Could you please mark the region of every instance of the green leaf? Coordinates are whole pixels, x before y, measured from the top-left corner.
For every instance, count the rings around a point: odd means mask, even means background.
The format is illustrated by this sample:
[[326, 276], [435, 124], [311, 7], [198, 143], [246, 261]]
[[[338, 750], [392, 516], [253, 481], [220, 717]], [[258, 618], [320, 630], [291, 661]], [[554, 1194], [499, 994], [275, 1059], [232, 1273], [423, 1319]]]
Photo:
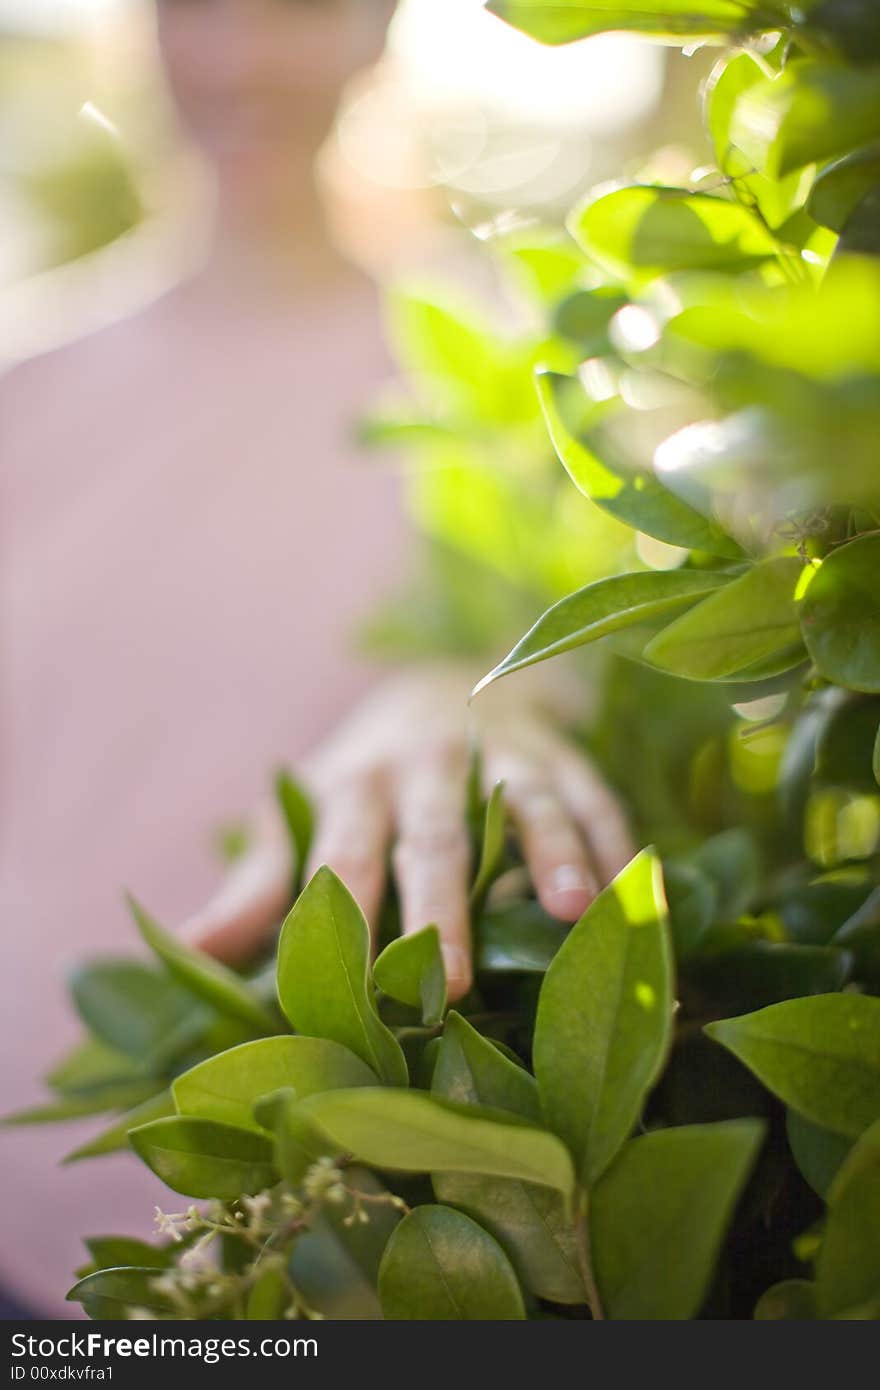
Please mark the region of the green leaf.
[[274, 1185], [277, 1179], [272, 1160], [272, 1144], [268, 1139], [256, 1133], [208, 1121], [176, 1117], [156, 1121], [132, 1131], [129, 1136], [131, 1145], [146, 1164], [171, 1190], [196, 1198], [233, 1201], [243, 1194], [254, 1194]]
[[646, 1096], [659, 1075], [667, 1053], [672, 1025], [672, 968], [669, 932], [659, 859], [650, 851], [643, 851], [604, 890], [572, 930], [546, 974], [540, 996], [534, 1038], [534, 1064], [543, 1109], [550, 1127], [568, 1143], [585, 1186], [591, 1185], [606, 1168], [635, 1125]]
[[141, 1268], [165, 1269], [171, 1264], [173, 1257], [173, 1246], [153, 1247], [146, 1242], [135, 1238], [110, 1236], [89, 1238], [84, 1241], [96, 1269], [117, 1269], [124, 1266], [137, 1266]]
[[501, 677], [597, 640], [619, 630], [690, 605], [730, 582], [728, 576], [709, 572], [676, 570], [663, 572], [649, 571], [617, 576], [594, 583], [562, 600], [549, 609], [501, 662], [478, 683], [474, 695]]
[[489, 0], [488, 9], [522, 31], [546, 43], [561, 44], [607, 31], [634, 32], [676, 42], [686, 39], [712, 39], [771, 27], [779, 16], [768, 13], [768, 7], [753, 0], [640, 0], [634, 5], [623, 4], [618, 0]]
[[278, 946], [278, 995], [283, 1011], [299, 1033], [334, 1040], [359, 1056], [384, 1083], [405, 1086], [408, 1081], [406, 1062], [398, 1042], [376, 1013], [369, 971], [370, 934], [363, 913], [343, 883], [328, 866], [320, 867], [293, 907], [284, 924]]
[[[560, 1193], [527, 1182], [457, 1173], [436, 1173], [432, 1181], [438, 1200], [465, 1211], [494, 1236], [506, 1251], [524, 1284], [538, 1296], [564, 1304], [584, 1303], [586, 1295], [578, 1267], [573, 1228]], [[506, 1110], [537, 1121], [539, 1109], [535, 1082], [523, 1069], [506, 1059], [491, 1042], [481, 1036], [460, 1016], [452, 1012], [448, 1018], [432, 1081], [432, 1092], [457, 1102]]]
[[331, 1142], [302, 1115], [296, 1093], [289, 1087], [262, 1098], [255, 1107], [255, 1119], [261, 1130], [270, 1130], [274, 1141], [274, 1163], [282, 1178], [293, 1188], [299, 1187], [311, 1167], [323, 1157], [332, 1157], [336, 1152]]
[[865, 196], [880, 186], [880, 146], [873, 145], [865, 149], [859, 150], [827, 166], [817, 177], [807, 204], [807, 210], [815, 221], [839, 234], [843, 232], [848, 222]]
[[852, 1139], [823, 1128], [806, 1119], [796, 1111], [789, 1109], [786, 1116], [786, 1130], [792, 1154], [799, 1169], [805, 1179], [819, 1196], [826, 1198], [833, 1179], [852, 1147]]
[[245, 1311], [246, 1320], [276, 1321], [281, 1319], [286, 1308], [290, 1301], [290, 1291], [282, 1268], [273, 1263], [268, 1263], [253, 1285], [248, 1296]]
[[828, 1218], [816, 1265], [816, 1298], [819, 1315], [824, 1318], [844, 1318], [858, 1316], [863, 1305], [874, 1304], [873, 1317], [880, 1317], [880, 1121], [868, 1129], [851, 1151], [834, 1180], [829, 1196]]
[[875, 740], [872, 760], [873, 774], [876, 781], [880, 786], [880, 727], [878, 729]]
[[649, 1133], [630, 1142], [597, 1187], [592, 1197], [589, 1222], [595, 1275], [605, 1316], [613, 1320], [683, 1320], [695, 1317], [703, 1301], [733, 1208], [750, 1170], [763, 1137], [763, 1126], [759, 1121], [740, 1120], [712, 1125], [682, 1127]]
[[278, 1031], [277, 1021], [262, 1005], [244, 981], [232, 971], [204, 954], [192, 949], [163, 929], [130, 897], [129, 904], [139, 931], [145, 942], [171, 972], [186, 988], [222, 1013], [241, 1020], [260, 1032], [274, 1033]]
[[115, 1083], [141, 1079], [143, 1074], [143, 1058], [135, 1059], [95, 1038], [90, 1037], [75, 1046], [71, 1051], [46, 1077], [46, 1083], [51, 1089], [64, 1095], [79, 1094], [100, 1087]]
[[880, 69], [873, 67], [858, 69], [834, 62], [803, 59], [788, 63], [780, 74], [751, 86], [736, 104], [731, 124], [731, 141], [769, 178], [780, 178], [805, 166], [835, 158], [880, 137]]
[[766, 74], [766, 66], [758, 54], [745, 52], [734, 58], [724, 57], [710, 80], [707, 107], [708, 122], [720, 171], [729, 179], [735, 196], [747, 206], [757, 209], [771, 228], [780, 230], [780, 237], [785, 238], [786, 229], [783, 225], [802, 205], [812, 181], [812, 170], [798, 171], [782, 179], [771, 179], [755, 170], [753, 162], [738, 149], [731, 139], [731, 126], [738, 101], [746, 91], [763, 80]]
[[473, 906], [478, 907], [483, 900], [497, 874], [504, 853], [506, 833], [506, 809], [503, 797], [504, 783], [499, 780], [494, 787], [487, 803], [484, 821], [480, 862], [471, 892], [471, 901]]
[[441, 951], [439, 929], [434, 925], [430, 925], [417, 932], [398, 938], [388, 945], [375, 962], [373, 976], [376, 985], [388, 996], [411, 1007], [421, 1009], [424, 1026], [434, 1027], [442, 1021], [447, 1002], [446, 975]]
[[172, 1091], [179, 1114], [218, 1122], [260, 1132], [261, 1127], [254, 1118], [254, 1106], [261, 1097], [286, 1088], [292, 1089], [299, 1098], [333, 1088], [378, 1085], [377, 1078], [358, 1057], [337, 1043], [320, 1038], [280, 1036], [246, 1043], [208, 1059], [180, 1076], [173, 1082]]
[[849, 993], [790, 1000], [747, 1015], [710, 1024], [705, 1028], [709, 1036], [729, 1049], [782, 1101], [816, 1124], [844, 1135], [857, 1136], [880, 1115], [880, 1000]]
[[376, 1289], [381, 1260], [389, 1240], [401, 1218], [399, 1212], [387, 1202], [390, 1194], [372, 1174], [363, 1169], [349, 1168], [346, 1172], [346, 1186], [386, 1201], [369, 1203], [369, 1222], [346, 1225], [350, 1210], [349, 1203], [325, 1207], [295, 1242], [290, 1263], [290, 1272], [296, 1286], [310, 1306], [327, 1318], [341, 1320], [378, 1320], [382, 1316]]
[[863, 536], [831, 553], [814, 575], [808, 587], [802, 608], [802, 622], [804, 641], [817, 668], [826, 679], [850, 689], [867, 693], [880, 693], [880, 591], [877, 580], [880, 563], [880, 536]]
[[694, 865], [681, 862], [664, 864], [664, 879], [676, 959], [683, 962], [697, 952], [702, 938], [712, 924], [717, 910], [717, 890], [711, 878]]
[[123, 1082], [93, 1089], [86, 1094], [66, 1096], [41, 1106], [29, 1107], [0, 1118], [0, 1125], [12, 1127], [38, 1125], [65, 1122], [108, 1112], [121, 1110], [136, 1106], [154, 1096], [160, 1084], [155, 1081], [148, 1079], [141, 1081]]
[[711, 879], [717, 891], [717, 913], [732, 920], [747, 912], [759, 887], [760, 867], [754, 838], [747, 830], [734, 828], [704, 840], [691, 857], [696, 868]]
[[562, 464], [580, 492], [619, 521], [669, 544], [734, 559], [742, 557], [742, 549], [713, 522], [668, 490], [652, 472], [635, 472], [630, 468], [616, 467], [610, 458], [600, 458], [594, 450], [595, 428], [599, 418], [595, 408], [588, 403], [581, 383], [577, 379], [542, 370], [535, 377], [536, 388], [550, 439]]
[[758, 1302], [754, 1314], [755, 1320], [785, 1320], [808, 1321], [815, 1320], [817, 1316], [815, 1308], [815, 1285], [808, 1280], [792, 1279], [780, 1283], [768, 1289]]
[[537, 901], [515, 902], [494, 908], [484, 914], [477, 925], [475, 958], [477, 972], [530, 973], [543, 974], [567, 937], [570, 927], [549, 915]]
[[571, 1161], [563, 1145], [553, 1135], [516, 1120], [511, 1114], [463, 1106], [419, 1093], [401, 1090], [385, 1091], [366, 1089], [358, 1091], [338, 1091], [310, 1097], [302, 1103], [302, 1112], [343, 1148], [374, 1167], [417, 1172], [468, 1172], [515, 1178], [554, 1188], [568, 1196], [573, 1188]]
[[514, 1320], [526, 1318], [523, 1300], [514, 1270], [499, 1244], [472, 1219], [445, 1206], [422, 1206], [408, 1215], [397, 1227], [384, 1254], [379, 1273], [379, 1294], [385, 1320]]
[[618, 290], [605, 287], [595, 290], [577, 290], [560, 303], [555, 311], [553, 325], [555, 333], [577, 344], [583, 359], [607, 355], [612, 351], [608, 333], [610, 322], [619, 310], [627, 305], [628, 298]]
[[142, 1309], [162, 1317], [179, 1316], [179, 1307], [169, 1295], [157, 1292], [154, 1286], [159, 1272], [154, 1268], [131, 1267], [98, 1271], [83, 1278], [70, 1289], [66, 1296], [67, 1301], [81, 1303], [88, 1311], [91, 1305], [100, 1304], [100, 1320], [126, 1320], [132, 1308]]
[[75, 1149], [65, 1156], [62, 1162], [67, 1164], [89, 1158], [99, 1157], [128, 1148], [130, 1131], [152, 1121], [172, 1116], [175, 1112], [174, 1102], [169, 1089], [164, 1090], [130, 1110], [91, 1140]]
[[508, 1059], [487, 1039], [481, 1035], [454, 1010], [447, 1019], [432, 1081], [432, 1093], [461, 1104], [473, 1104], [513, 1113], [537, 1125], [541, 1124], [541, 1113], [535, 1081], [525, 1070]]
[[304, 789], [287, 770], [282, 769], [276, 774], [275, 785], [276, 797], [287, 829], [293, 855], [294, 871], [294, 893], [300, 887], [314, 832], [314, 811], [309, 797]]
[[150, 1056], [193, 1009], [192, 997], [167, 976], [138, 962], [120, 959], [98, 959], [75, 968], [70, 980], [71, 994], [79, 1015], [94, 1034], [104, 1043], [141, 1061]]
[[704, 270], [744, 271], [777, 255], [779, 246], [762, 222], [743, 205], [724, 198], [672, 188], [635, 186], [609, 192], [576, 209], [569, 220], [569, 229], [591, 259], [616, 278], [639, 282], [672, 272]]
[[670, 624], [647, 644], [643, 656], [652, 664], [671, 673], [695, 680], [724, 679], [775, 656], [799, 640], [800, 628], [795, 593], [804, 565], [794, 556], [761, 562]]

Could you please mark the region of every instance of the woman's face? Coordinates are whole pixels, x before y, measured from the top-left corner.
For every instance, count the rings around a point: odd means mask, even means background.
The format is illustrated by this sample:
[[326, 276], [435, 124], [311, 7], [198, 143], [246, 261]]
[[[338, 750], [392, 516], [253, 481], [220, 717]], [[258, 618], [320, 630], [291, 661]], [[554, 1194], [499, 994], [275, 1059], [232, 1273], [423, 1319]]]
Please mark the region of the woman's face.
[[175, 104], [185, 126], [211, 160], [220, 165], [233, 161], [314, 154], [332, 125], [340, 95], [352, 75], [380, 57], [395, 0], [158, 0], [158, 28], [161, 51]]

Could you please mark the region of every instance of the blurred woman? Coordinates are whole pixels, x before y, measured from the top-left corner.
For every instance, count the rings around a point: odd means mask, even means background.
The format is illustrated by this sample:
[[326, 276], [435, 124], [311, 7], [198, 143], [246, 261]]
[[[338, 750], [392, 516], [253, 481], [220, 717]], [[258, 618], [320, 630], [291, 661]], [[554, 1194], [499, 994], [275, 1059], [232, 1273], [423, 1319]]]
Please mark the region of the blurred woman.
[[[463, 814], [469, 738], [483, 737], [487, 783], [502, 777], [540, 899], [556, 916], [573, 921], [630, 853], [626, 830], [614, 801], [540, 708], [529, 681], [515, 681], [468, 717], [466, 698], [474, 673], [449, 665], [381, 675], [353, 651], [350, 634], [358, 619], [404, 574], [411, 548], [396, 478], [351, 450], [349, 424], [390, 369], [382, 343], [376, 291], [329, 239], [313, 170], [345, 84], [381, 53], [392, 0], [158, 0], [158, 42], [180, 120], [213, 171], [214, 203], [210, 249], [197, 273], [133, 317], [16, 368], [0, 385], [0, 456], [4, 538], [2, 787], [6, 808], [0, 852], [0, 901], [9, 941], [2, 1000], [6, 1108], [32, 1101], [34, 1079], [75, 1035], [57, 962], [96, 952], [125, 953], [133, 942], [119, 899], [123, 884], [206, 949], [232, 961], [249, 954], [280, 919], [291, 871], [280, 828], [265, 814], [252, 849], [216, 893], [210, 828], [261, 801], [269, 770], [280, 760], [294, 763], [314, 793], [320, 818], [310, 866], [331, 863], [375, 922], [389, 846], [407, 931], [439, 923], [453, 999], [469, 988], [468, 856]], [[0, 1150], [6, 1202], [0, 1275], [34, 1309], [57, 1314], [84, 1235], [130, 1228], [162, 1198], [162, 1188], [123, 1156], [59, 1171], [57, 1133], [7, 1133]]]

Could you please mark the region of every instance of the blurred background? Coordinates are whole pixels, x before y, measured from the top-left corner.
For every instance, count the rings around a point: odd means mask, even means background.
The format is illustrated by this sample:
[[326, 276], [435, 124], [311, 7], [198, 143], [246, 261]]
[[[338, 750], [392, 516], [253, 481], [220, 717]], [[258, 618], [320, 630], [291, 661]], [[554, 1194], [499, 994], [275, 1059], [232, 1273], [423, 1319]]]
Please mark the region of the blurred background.
[[[558, 50], [542, 48], [484, 12], [478, 0], [402, 0], [385, 62], [351, 91], [323, 163], [338, 235], [355, 258], [378, 274], [439, 257], [455, 228], [485, 229], [520, 220], [559, 218], [584, 188], [621, 171], [631, 151], [674, 143], [692, 115], [693, 61], [683, 83], [676, 74], [689, 60], [639, 40], [613, 34]], [[143, 0], [0, 0], [0, 360], [21, 357], [116, 315], [183, 270], [201, 192], [197, 166], [176, 136], [155, 61], [152, 13]]]

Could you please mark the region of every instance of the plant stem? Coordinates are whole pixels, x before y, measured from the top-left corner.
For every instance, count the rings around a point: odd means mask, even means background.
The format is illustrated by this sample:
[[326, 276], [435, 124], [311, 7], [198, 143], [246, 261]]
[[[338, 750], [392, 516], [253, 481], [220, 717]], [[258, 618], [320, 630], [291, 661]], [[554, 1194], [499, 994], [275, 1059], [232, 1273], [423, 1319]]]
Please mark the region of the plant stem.
[[587, 1218], [588, 1199], [585, 1195], [579, 1206], [578, 1216], [575, 1225], [577, 1260], [587, 1297], [587, 1303], [594, 1320], [606, 1320], [593, 1268]]

